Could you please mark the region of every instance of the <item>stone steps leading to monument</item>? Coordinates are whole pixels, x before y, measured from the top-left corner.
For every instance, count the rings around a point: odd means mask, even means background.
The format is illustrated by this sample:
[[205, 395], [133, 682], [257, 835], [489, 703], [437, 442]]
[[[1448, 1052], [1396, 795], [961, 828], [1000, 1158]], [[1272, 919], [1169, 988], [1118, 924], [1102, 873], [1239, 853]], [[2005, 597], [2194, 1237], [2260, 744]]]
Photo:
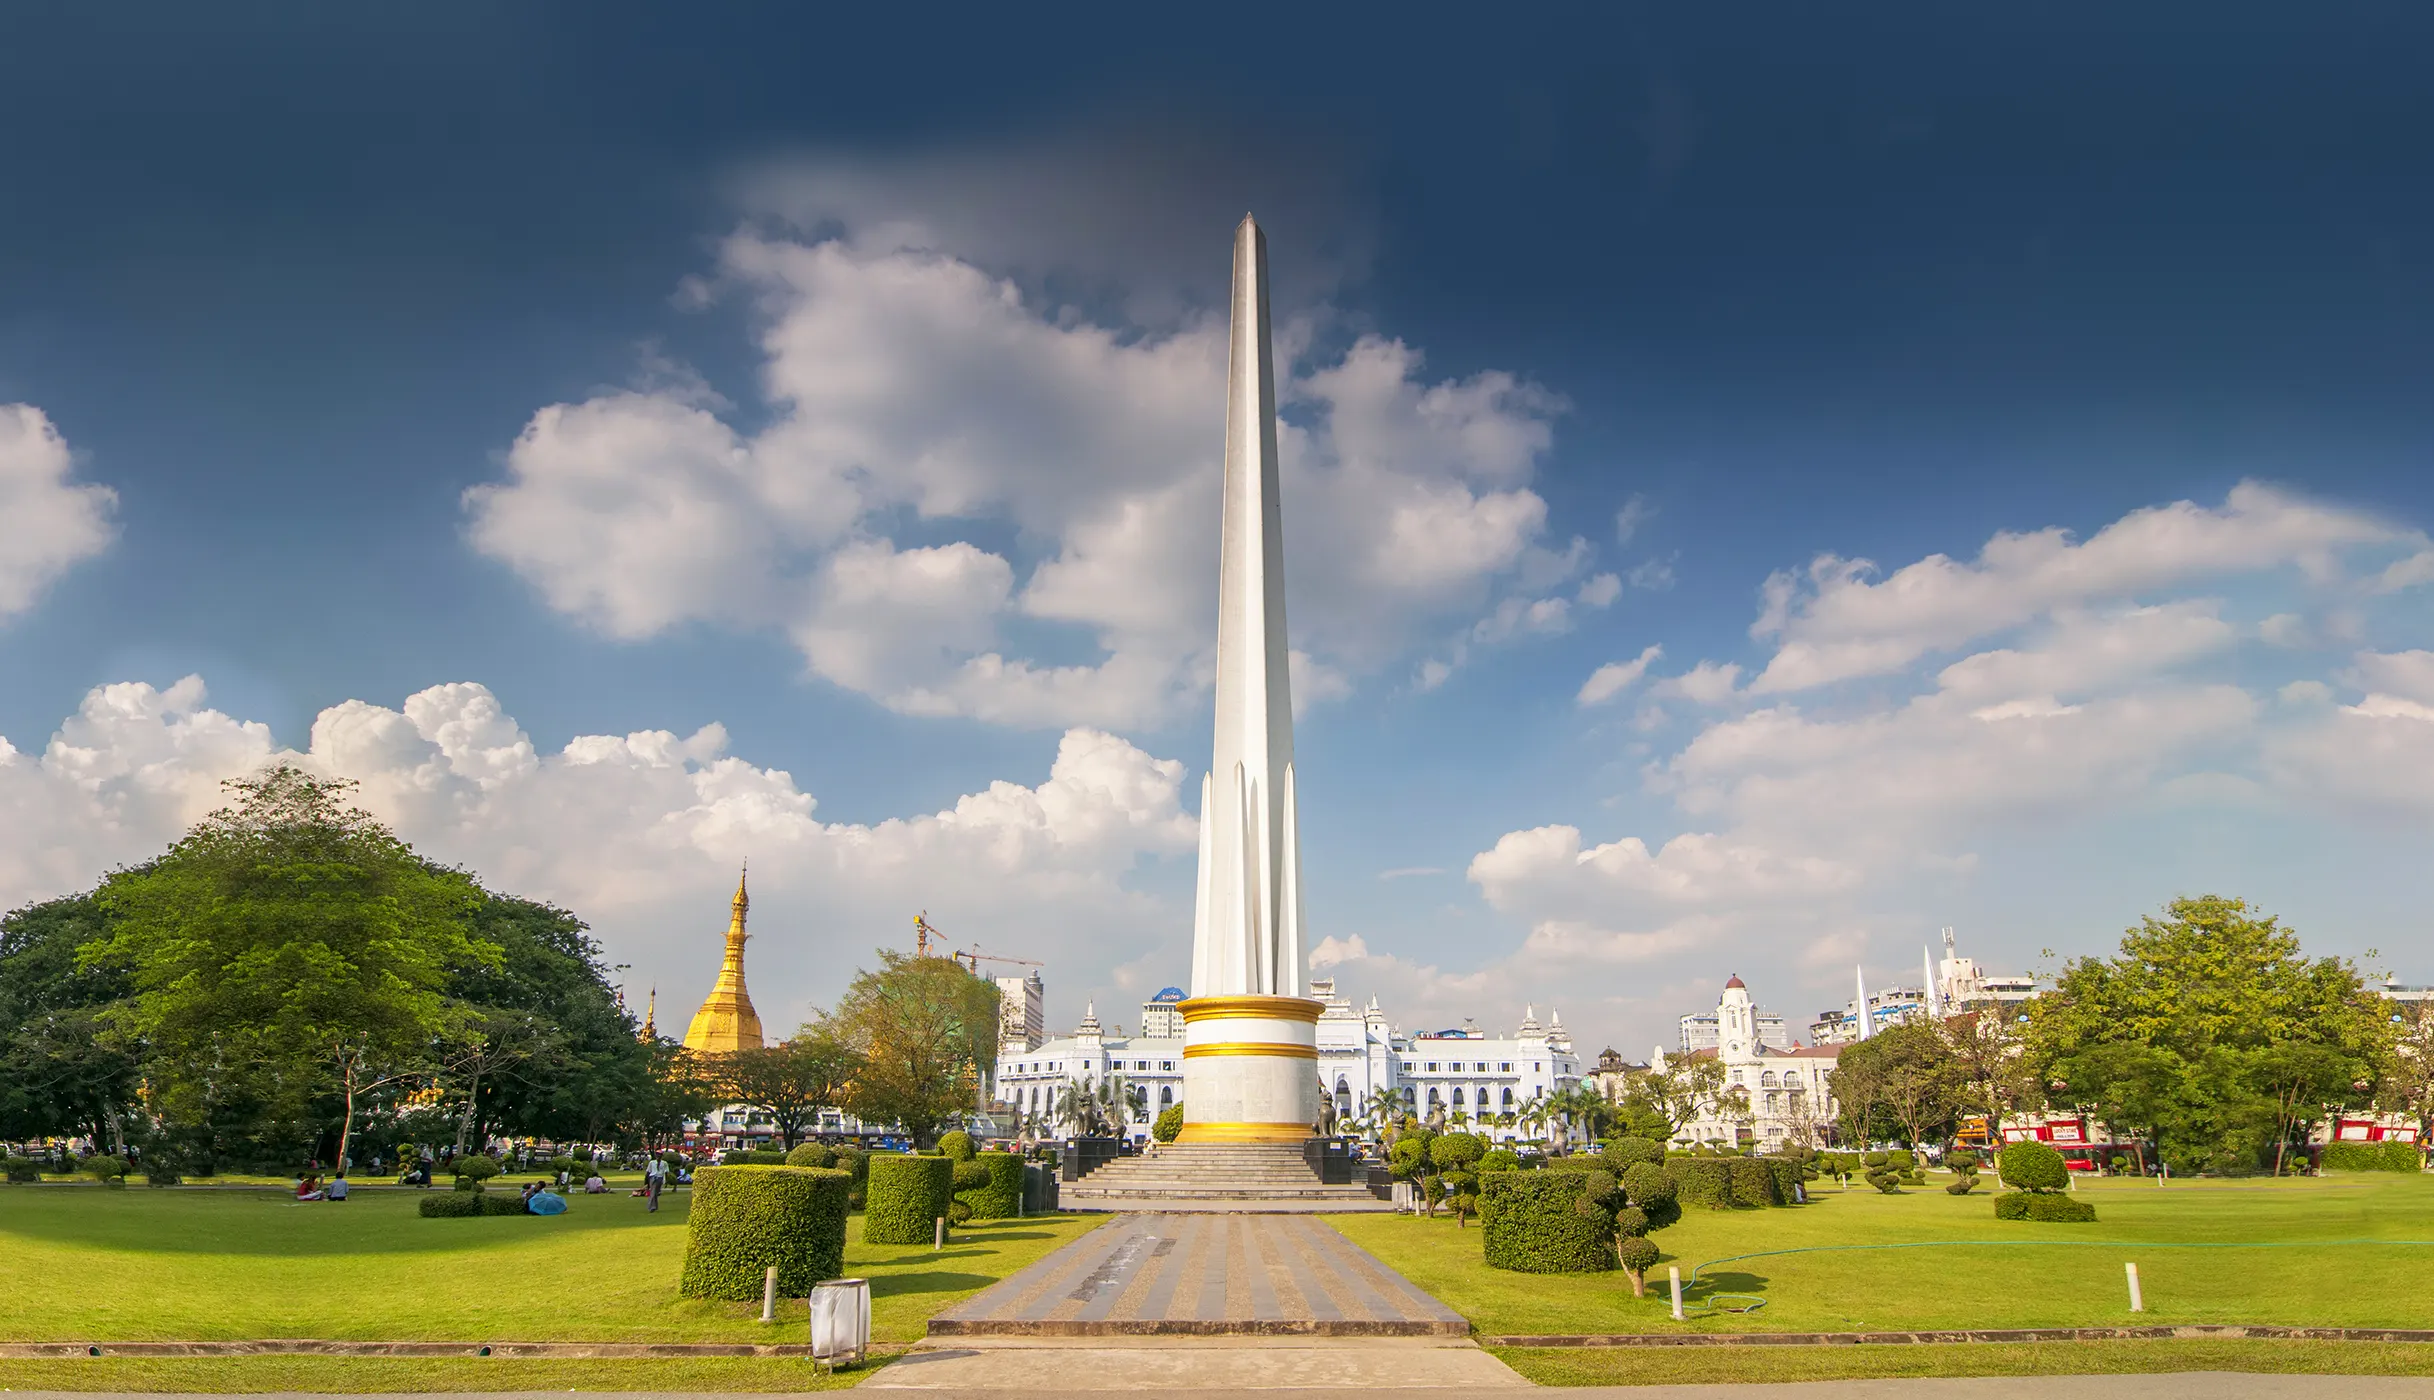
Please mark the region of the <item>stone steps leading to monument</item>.
[[1161, 1147], [1156, 1155], [1119, 1158], [1062, 1187], [1061, 1196], [1067, 1200], [1097, 1202], [1210, 1200], [1215, 1201], [1304, 1201], [1357, 1203], [1373, 1199], [1364, 1185], [1352, 1184], [1326, 1185], [1308, 1164], [1299, 1146], [1274, 1144], [1175, 1144]]

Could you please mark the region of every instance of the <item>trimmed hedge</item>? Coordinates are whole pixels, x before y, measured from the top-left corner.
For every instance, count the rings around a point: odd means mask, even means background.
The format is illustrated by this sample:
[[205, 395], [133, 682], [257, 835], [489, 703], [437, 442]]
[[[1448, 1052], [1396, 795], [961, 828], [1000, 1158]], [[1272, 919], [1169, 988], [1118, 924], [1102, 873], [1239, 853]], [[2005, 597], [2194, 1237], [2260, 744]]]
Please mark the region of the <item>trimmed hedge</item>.
[[0, 1161], [0, 1171], [4, 1171], [6, 1181], [13, 1184], [38, 1183], [41, 1174], [40, 1165], [32, 1159], [21, 1157], [10, 1157]]
[[1730, 1165], [1734, 1158], [1684, 1156], [1671, 1159], [1665, 1166], [1677, 1181], [1677, 1199], [1684, 1208], [1730, 1209], [1736, 1204]]
[[496, 1194], [470, 1188], [465, 1190], [421, 1195], [418, 1204], [419, 1215], [424, 1218], [465, 1218], [481, 1216], [528, 1216], [520, 1195]]
[[1480, 1189], [1484, 1260], [1491, 1267], [1526, 1273], [1578, 1273], [1612, 1271], [1619, 1264], [1611, 1241], [1611, 1215], [1591, 1201], [1584, 1210], [1584, 1175], [1570, 1171], [1496, 1171], [1483, 1174]]
[[705, 1168], [697, 1172], [679, 1291], [682, 1296], [745, 1300], [762, 1297], [766, 1268], [776, 1266], [780, 1296], [806, 1298], [816, 1282], [842, 1276], [850, 1177], [827, 1169], [748, 1165]]
[[853, 1209], [863, 1209], [867, 1185], [869, 1155], [857, 1146], [841, 1145], [835, 1149], [833, 1159], [829, 1165], [836, 1169], [848, 1172], [852, 1179], [848, 1202]]
[[[957, 1164], [957, 1201], [969, 1207], [972, 1219], [1010, 1218], [1021, 1214], [1023, 1182], [1023, 1161], [1012, 1152], [984, 1152], [976, 1155], [972, 1162]], [[971, 1186], [963, 1185], [976, 1170], [977, 1178]]]
[[1752, 1157], [1736, 1157], [1727, 1161], [1732, 1191], [1732, 1205], [1743, 1208], [1764, 1207], [1784, 1204], [1784, 1198], [1778, 1188], [1778, 1181], [1769, 1160]]
[[1771, 1157], [1759, 1159], [1773, 1176], [1775, 1189], [1774, 1205], [1787, 1206], [1801, 1203], [1803, 1199], [1802, 1183], [1806, 1176], [1802, 1162], [1790, 1158]]
[[2414, 1173], [2423, 1170], [2423, 1157], [2416, 1143], [2389, 1141], [2378, 1143], [2337, 1142], [2324, 1145], [2318, 1160], [2319, 1171], [2381, 1171]]
[[971, 1134], [962, 1130], [954, 1130], [941, 1135], [937, 1143], [939, 1154], [952, 1161], [963, 1162], [971, 1161], [977, 1153]]
[[2093, 1204], [2066, 1194], [2040, 1191], [2015, 1191], [1997, 1195], [1993, 1200], [1997, 1219], [2054, 1222], [2092, 1222], [2097, 1218]]
[[789, 1165], [788, 1159], [791, 1154], [787, 1152], [737, 1149], [732, 1149], [723, 1153], [720, 1164], [727, 1166], [782, 1166]]
[[824, 1169], [831, 1168], [835, 1163], [837, 1149], [815, 1142], [806, 1142], [796, 1147], [786, 1154], [783, 1165], [794, 1167]]
[[949, 1216], [953, 1208], [952, 1162], [945, 1158], [887, 1154], [869, 1158], [863, 1236], [867, 1244], [923, 1244], [933, 1242], [936, 1219]]
[[1159, 1143], [1171, 1143], [1175, 1141], [1183, 1124], [1182, 1104], [1173, 1104], [1161, 1110], [1152, 1125], [1152, 1137]]

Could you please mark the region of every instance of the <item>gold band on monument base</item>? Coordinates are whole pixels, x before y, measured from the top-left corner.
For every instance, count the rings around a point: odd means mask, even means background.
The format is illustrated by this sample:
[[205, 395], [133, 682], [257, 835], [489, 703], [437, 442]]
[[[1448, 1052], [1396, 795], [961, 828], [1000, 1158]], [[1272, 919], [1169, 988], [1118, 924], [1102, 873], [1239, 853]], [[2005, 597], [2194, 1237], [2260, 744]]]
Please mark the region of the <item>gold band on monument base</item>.
[[1314, 1135], [1311, 1125], [1295, 1123], [1195, 1123], [1185, 1122], [1175, 1140], [1180, 1144], [1302, 1144]]
[[1221, 1056], [1268, 1056], [1316, 1060], [1319, 1054], [1314, 1046], [1277, 1042], [1222, 1042], [1187, 1046], [1183, 1052], [1185, 1059]]
[[1191, 997], [1176, 1004], [1185, 1023], [1232, 1018], [1261, 1018], [1302, 1021], [1316, 1024], [1324, 1008], [1323, 1003], [1307, 998], [1257, 995]]

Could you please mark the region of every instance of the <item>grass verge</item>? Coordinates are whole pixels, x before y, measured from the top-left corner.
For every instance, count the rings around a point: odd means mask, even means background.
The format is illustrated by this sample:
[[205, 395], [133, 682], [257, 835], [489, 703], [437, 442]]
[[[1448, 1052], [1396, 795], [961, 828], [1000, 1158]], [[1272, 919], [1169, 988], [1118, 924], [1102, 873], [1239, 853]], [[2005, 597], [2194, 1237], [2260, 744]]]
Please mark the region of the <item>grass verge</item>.
[[166, 1393], [362, 1393], [542, 1391], [793, 1392], [851, 1387], [873, 1368], [834, 1373], [799, 1359], [733, 1358], [614, 1360], [272, 1357], [190, 1358], [104, 1358], [85, 1360], [0, 1360], [0, 1390]]
[[[1479, 1228], [1457, 1229], [1453, 1221], [1381, 1214], [1329, 1217], [1338, 1230], [1490, 1334], [1868, 1331], [2195, 1323], [2434, 1328], [2434, 1297], [2421, 1284], [2434, 1265], [2434, 1246], [2403, 1242], [2434, 1239], [2434, 1178], [2395, 1176], [2374, 1180], [2358, 1177], [2158, 1187], [2132, 1180], [2083, 1183], [2100, 1216], [2092, 1225], [1996, 1221], [1988, 1194], [1953, 1197], [1940, 1190], [1821, 1192], [1811, 1205], [1770, 1210], [1696, 1211], [1652, 1237], [1664, 1252], [1646, 1298], [1634, 1298], [1623, 1274], [1531, 1275], [1486, 1268]], [[1759, 1310], [1671, 1320], [1664, 1292], [1667, 1265], [1681, 1268], [1692, 1307], [1722, 1292], [1764, 1298]], [[2123, 1265], [2138, 1264], [2147, 1311], [2129, 1313]]]
[[2265, 1340], [2155, 1340], [1986, 1344], [1577, 1348], [1489, 1348], [1530, 1381], [1546, 1386], [1707, 1384], [1920, 1377], [2033, 1376], [2221, 1371], [2266, 1374], [2325, 1374], [2371, 1376], [2434, 1376], [2434, 1346], [2420, 1344]]

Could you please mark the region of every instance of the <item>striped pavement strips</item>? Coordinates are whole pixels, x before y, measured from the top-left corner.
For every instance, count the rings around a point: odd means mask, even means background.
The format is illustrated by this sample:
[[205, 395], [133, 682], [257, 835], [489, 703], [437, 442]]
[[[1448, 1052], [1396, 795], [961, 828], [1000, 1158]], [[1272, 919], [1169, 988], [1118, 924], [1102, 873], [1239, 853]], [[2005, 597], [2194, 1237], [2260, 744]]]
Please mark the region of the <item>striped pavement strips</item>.
[[1318, 1218], [1306, 1215], [1226, 1214], [1132, 1214], [1115, 1220], [932, 1319], [932, 1337], [1156, 1335], [1463, 1336], [1470, 1330], [1465, 1321]]

